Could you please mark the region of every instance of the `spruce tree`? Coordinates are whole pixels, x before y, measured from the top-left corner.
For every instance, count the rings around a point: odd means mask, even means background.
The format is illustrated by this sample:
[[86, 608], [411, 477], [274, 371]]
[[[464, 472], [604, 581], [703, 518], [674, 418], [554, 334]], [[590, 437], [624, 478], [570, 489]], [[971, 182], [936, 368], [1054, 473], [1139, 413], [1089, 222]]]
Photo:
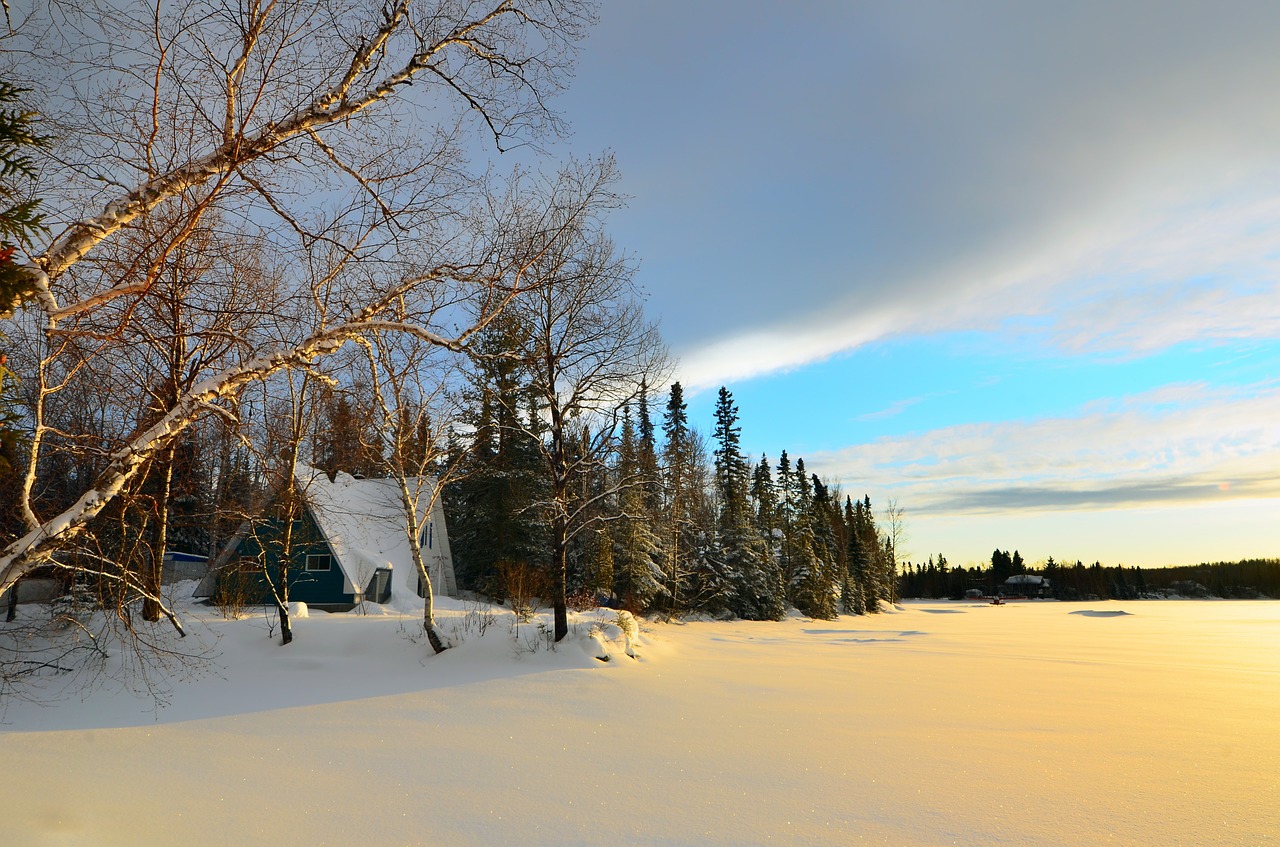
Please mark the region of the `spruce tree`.
[[[10, 317], [33, 292], [31, 277], [19, 271], [15, 257], [19, 248], [28, 244], [31, 237], [44, 229], [37, 201], [22, 192], [21, 183], [34, 179], [36, 167], [27, 150], [45, 145], [48, 141], [34, 131], [35, 114], [16, 107], [24, 90], [0, 80], [0, 318]], [[12, 391], [16, 383], [16, 375], [9, 369], [6, 355], [0, 351], [0, 543], [22, 533], [26, 528], [18, 507], [22, 495], [19, 468], [26, 459], [27, 445], [22, 426], [23, 414], [14, 401]]]
[[661, 524], [664, 557], [663, 578], [670, 610], [678, 612], [686, 607], [687, 582], [697, 559], [696, 523], [693, 518], [695, 500], [699, 496], [695, 481], [693, 436], [688, 424], [687, 411], [681, 384], [675, 381], [671, 386], [663, 420], [664, 446], [663, 452], [665, 500]]
[[855, 515], [857, 526], [855, 531], [859, 536], [859, 551], [862, 558], [858, 569], [862, 575], [866, 609], [868, 613], [879, 613], [881, 601], [891, 602], [891, 593], [888, 587], [885, 571], [885, 561], [880, 541], [880, 534], [876, 524], [869, 496], [865, 495], [863, 501], [857, 504]]
[[781, 580], [772, 556], [758, 530], [748, 497], [747, 463], [741, 452], [737, 409], [728, 390], [722, 386], [717, 400], [715, 437], [717, 444], [715, 455], [716, 481], [720, 504], [715, 558], [720, 562], [729, 585], [728, 606], [734, 614], [747, 619], [778, 619], [785, 611]]
[[[19, 270], [15, 257], [19, 249], [28, 245], [32, 236], [45, 230], [42, 214], [38, 210], [39, 202], [22, 189], [23, 184], [33, 182], [37, 171], [29, 150], [45, 146], [49, 139], [35, 133], [36, 113], [20, 108], [21, 96], [28, 91], [0, 80], [0, 318], [10, 317], [23, 302], [34, 294], [33, 277]], [[4, 363], [0, 362], [0, 374]]]
[[590, 556], [585, 567], [582, 582], [582, 590], [595, 600], [614, 596], [615, 571], [615, 545], [609, 525], [605, 524], [592, 534], [590, 544]]
[[541, 430], [541, 419], [518, 361], [497, 354], [515, 348], [522, 329], [512, 321], [499, 318], [476, 340], [475, 370], [467, 376], [469, 384], [462, 392], [464, 407], [463, 422], [474, 430], [468, 444], [455, 445], [453, 463], [460, 469], [456, 479], [445, 487], [444, 495], [457, 580], [461, 588], [483, 592], [498, 600], [506, 599], [499, 575], [499, 565], [541, 572], [547, 565], [547, 523], [544, 510], [549, 488], [545, 466], [535, 439]]
[[756, 529], [772, 546], [773, 532], [777, 522], [778, 499], [767, 456], [763, 454], [752, 475], [751, 498], [755, 506]]
[[617, 524], [613, 560], [615, 593], [625, 607], [633, 611], [646, 611], [663, 589], [660, 563], [661, 551], [658, 536], [653, 532], [651, 519], [646, 508], [646, 493], [640, 469], [640, 452], [629, 409], [625, 409], [616, 469], [617, 481], [619, 487]]
[[818, 492], [813, 489], [802, 459], [797, 459], [794, 473], [795, 499], [792, 526], [787, 542], [791, 549], [792, 567], [790, 589], [791, 601], [800, 612], [814, 618], [830, 619], [836, 617], [835, 598], [832, 583], [834, 568], [829, 558], [820, 525], [827, 523], [823, 499], [826, 495], [825, 488]]
[[865, 532], [863, 525], [863, 513], [861, 501], [856, 504], [846, 499], [845, 517], [848, 528], [847, 573], [843, 602], [848, 613], [861, 615], [867, 612], [868, 563], [870, 558], [864, 546]]
[[776, 491], [777, 500], [776, 515], [776, 528], [782, 533], [778, 543], [778, 564], [784, 584], [789, 587], [792, 583], [794, 565], [791, 538], [795, 512], [794, 504], [795, 498], [791, 465], [787, 450], [782, 450], [777, 468]]
[[638, 455], [638, 471], [644, 491], [646, 511], [655, 521], [660, 511], [662, 491], [657, 452], [655, 427], [649, 411], [647, 378], [641, 377], [637, 403]]

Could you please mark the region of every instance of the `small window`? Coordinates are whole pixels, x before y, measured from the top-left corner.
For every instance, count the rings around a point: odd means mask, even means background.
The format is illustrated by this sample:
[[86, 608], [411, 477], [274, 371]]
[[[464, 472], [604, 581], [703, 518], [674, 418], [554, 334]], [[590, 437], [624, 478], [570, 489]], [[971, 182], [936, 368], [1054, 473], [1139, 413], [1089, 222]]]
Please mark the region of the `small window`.
[[332, 558], [330, 554], [309, 554], [306, 559], [306, 564], [305, 568], [307, 572], [318, 571], [330, 571], [332, 564]]
[[433, 524], [428, 522], [427, 531], [427, 545], [430, 550], [433, 545]]

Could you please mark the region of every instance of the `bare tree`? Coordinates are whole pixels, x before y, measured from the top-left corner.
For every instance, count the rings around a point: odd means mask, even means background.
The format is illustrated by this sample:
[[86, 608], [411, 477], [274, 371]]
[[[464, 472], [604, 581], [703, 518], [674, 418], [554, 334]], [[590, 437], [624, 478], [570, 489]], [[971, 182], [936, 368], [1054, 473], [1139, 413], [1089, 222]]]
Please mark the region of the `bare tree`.
[[[445, 401], [445, 381], [440, 364], [431, 362], [433, 350], [408, 338], [374, 334], [363, 342], [378, 415], [389, 476], [395, 482], [403, 509], [405, 534], [424, 600], [423, 627], [431, 647], [438, 655], [450, 646], [440, 633], [435, 620], [433, 575], [423, 550], [423, 528], [430, 521], [442, 488], [456, 468], [445, 464], [445, 433], [437, 422], [446, 422], [451, 418], [438, 407]], [[435, 417], [430, 413], [433, 406], [437, 406]]]
[[910, 557], [910, 552], [906, 549], [907, 535], [905, 520], [905, 512], [896, 498], [889, 498], [884, 511], [884, 528], [882, 532], [883, 537], [885, 578], [888, 595], [887, 599], [892, 603], [898, 601], [898, 561]]
[[[56, 135], [42, 192], [53, 237], [31, 250], [22, 269], [41, 353], [26, 375], [36, 396], [28, 411], [32, 443], [20, 506], [28, 530], [0, 551], [0, 593], [82, 533], [110, 502], [158, 463], [186, 429], [207, 414], [232, 417], [244, 388], [313, 362], [372, 332], [404, 332], [427, 344], [458, 351], [523, 287], [527, 270], [555, 240], [555, 221], [573, 222], [560, 206], [531, 231], [484, 200], [487, 184], [465, 176], [460, 144], [473, 117], [501, 148], [558, 126], [545, 100], [559, 88], [593, 7], [582, 0], [392, 0], [373, 8], [336, 0], [212, 0], [171, 6], [148, 2], [64, 5], [50, 0], [20, 26], [3, 58], [16, 78], [40, 84]], [[48, 404], [61, 392], [73, 391], [98, 363], [129, 355], [122, 340], [165, 289], [162, 282], [204, 224], [216, 217], [228, 238], [262, 238], [298, 272], [288, 283], [289, 330], [277, 346], [258, 344], [234, 351], [234, 360], [158, 396], [156, 413], [108, 447], [92, 479], [69, 504], [47, 509], [38, 496], [48, 464]], [[451, 308], [465, 299], [479, 304], [459, 330], [445, 332]], [[196, 283], [183, 297], [208, 292], [208, 284]]]
[[528, 333], [523, 353], [533, 393], [537, 396], [546, 429], [538, 438], [551, 476], [551, 551], [555, 640], [560, 641], [567, 633], [567, 556], [570, 540], [597, 521], [596, 500], [618, 493], [615, 487], [580, 497], [574, 484], [602, 466], [612, 446], [622, 407], [637, 398], [643, 377], [654, 383], [664, 376], [667, 355], [655, 325], [646, 319], [634, 280], [634, 264], [618, 252], [603, 230], [603, 214], [618, 202], [610, 190], [616, 176], [611, 159], [569, 167], [560, 174], [553, 196], [563, 196], [566, 210], [578, 210], [584, 198], [592, 199], [593, 217], [579, 216], [573, 225], [558, 228], [559, 237], [530, 268], [531, 287], [514, 306]]

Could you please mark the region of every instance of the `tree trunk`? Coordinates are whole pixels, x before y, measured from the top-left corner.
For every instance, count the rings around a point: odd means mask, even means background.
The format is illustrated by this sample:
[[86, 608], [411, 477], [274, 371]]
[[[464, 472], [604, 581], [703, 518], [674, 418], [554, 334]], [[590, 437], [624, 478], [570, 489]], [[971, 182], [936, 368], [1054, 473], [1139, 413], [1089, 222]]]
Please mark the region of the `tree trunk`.
[[[296, 465], [296, 440], [293, 447], [295, 451], [286, 469], [289, 476], [282, 489], [285, 499], [282, 524], [284, 528], [280, 544], [280, 551], [277, 568], [278, 584], [272, 585], [268, 582], [277, 605], [281, 627], [281, 646], [286, 646], [292, 642], [292, 633], [289, 615], [289, 580], [293, 552], [292, 547], [294, 522], [299, 512], [298, 505], [298, 496], [293, 469]], [[264, 575], [268, 575], [267, 562], [264, 557], [262, 564]]]
[[150, 556], [144, 565], [141, 579], [144, 595], [142, 612], [144, 620], [150, 622], [160, 621], [161, 613], [160, 597], [162, 586], [163, 559], [167, 542], [169, 508], [172, 480], [174, 447], [170, 444], [161, 454], [160, 491], [156, 497], [157, 522], [154, 542]]
[[559, 642], [568, 634], [567, 611], [567, 536], [564, 518], [557, 518], [553, 531], [553, 583], [554, 641]]
[[281, 628], [281, 647], [291, 643], [293, 638], [291, 629], [287, 599], [282, 602], [277, 600], [278, 610]]
[[449, 647], [440, 637], [433, 621], [424, 622], [424, 627], [429, 643], [436, 654], [440, 654]]
[[[420, 538], [421, 526], [417, 519], [417, 504], [409, 490], [404, 468], [398, 468], [397, 473], [402, 499], [402, 505], [405, 510], [407, 535], [411, 553], [421, 581], [424, 601], [423, 627], [431, 647], [436, 654], [444, 652], [450, 645], [439, 635], [434, 618], [434, 587], [430, 579], [430, 574], [421, 550]], [[427, 521], [431, 521], [431, 510], [428, 508]], [[420, 490], [417, 497], [424, 496]]]

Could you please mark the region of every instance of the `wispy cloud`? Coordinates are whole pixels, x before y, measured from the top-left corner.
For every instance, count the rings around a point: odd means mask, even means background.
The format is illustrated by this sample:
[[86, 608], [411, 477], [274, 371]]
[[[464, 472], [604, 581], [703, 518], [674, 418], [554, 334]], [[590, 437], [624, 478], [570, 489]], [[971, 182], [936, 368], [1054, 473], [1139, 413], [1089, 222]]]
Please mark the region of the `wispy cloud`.
[[1160, 199], [1170, 205], [1160, 210], [1132, 204], [1046, 235], [1041, 242], [975, 256], [922, 278], [898, 280], [899, 295], [874, 300], [858, 295], [867, 305], [848, 303], [771, 326], [723, 337], [684, 353], [680, 377], [696, 390], [774, 372], [791, 370], [873, 342], [903, 334], [974, 330], [998, 331], [1023, 343], [1042, 344], [1062, 352], [1138, 355], [1185, 342], [1280, 337], [1280, 200], [1258, 196], [1260, 188], [1217, 186], [1211, 194]]
[[1083, 508], [1106, 508], [1280, 496], [1280, 387], [1274, 384], [1229, 391], [1196, 384], [1170, 386], [1146, 394], [1092, 403], [1076, 416], [954, 426], [914, 435], [879, 439], [871, 443], [806, 457], [810, 466], [853, 487], [885, 491], [909, 504], [917, 514], [951, 514]]

